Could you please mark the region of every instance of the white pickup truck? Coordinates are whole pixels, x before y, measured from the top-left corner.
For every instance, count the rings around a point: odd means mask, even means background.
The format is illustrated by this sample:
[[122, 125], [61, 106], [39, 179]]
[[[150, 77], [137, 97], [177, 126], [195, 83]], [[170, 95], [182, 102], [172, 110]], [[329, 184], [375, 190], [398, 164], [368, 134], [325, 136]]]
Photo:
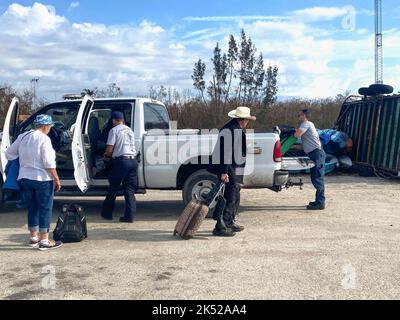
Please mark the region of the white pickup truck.
[[[90, 195], [97, 196], [105, 194], [108, 186], [107, 171], [101, 159], [111, 125], [109, 120], [112, 111], [121, 111], [125, 116], [126, 123], [134, 130], [137, 148], [139, 152], [139, 193], [145, 193], [146, 189], [165, 190], [183, 190], [183, 202], [187, 203], [196, 196], [202, 199], [217, 182], [217, 177], [209, 173], [206, 169], [217, 140], [217, 133], [202, 134], [200, 130], [172, 130], [166, 107], [158, 101], [142, 98], [94, 99], [87, 95], [81, 100], [64, 101], [51, 104], [39, 110], [24, 122], [18, 124], [19, 102], [17, 98], [13, 99], [8, 111], [3, 130], [3, 137], [1, 143], [1, 162], [2, 184], [6, 177], [5, 170], [7, 163], [5, 152], [18, 135], [31, 129], [34, 120], [38, 114], [51, 115], [56, 125], [49, 134], [57, 154], [57, 167], [63, 186], [60, 195], [77, 196]], [[289, 186], [289, 172], [282, 169], [282, 160], [279, 135], [275, 133], [250, 133], [248, 137], [248, 153], [252, 160], [246, 171], [244, 182], [244, 188], [268, 188], [275, 191], [279, 191]], [[164, 159], [155, 163], [155, 158]], [[188, 151], [184, 152], [185, 147]]]

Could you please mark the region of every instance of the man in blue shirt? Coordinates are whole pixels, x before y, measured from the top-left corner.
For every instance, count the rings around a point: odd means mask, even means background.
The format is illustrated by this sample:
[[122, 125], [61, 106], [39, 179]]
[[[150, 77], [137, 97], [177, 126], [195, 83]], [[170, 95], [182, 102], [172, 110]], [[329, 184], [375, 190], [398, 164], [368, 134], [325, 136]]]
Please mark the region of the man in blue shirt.
[[108, 193], [103, 205], [101, 214], [104, 219], [109, 220], [113, 220], [113, 213], [115, 206], [115, 200], [122, 184], [124, 192], [125, 202], [125, 215], [119, 219], [121, 223], [133, 223], [134, 215], [136, 211], [136, 206], [135, 193], [138, 186], [138, 179], [137, 172], [138, 170], [137, 153], [135, 145], [135, 138], [134, 133], [131, 128], [125, 125], [123, 112], [116, 111], [112, 113], [113, 128], [108, 135], [107, 148], [103, 158], [111, 160], [111, 171], [108, 178], [110, 185]]
[[324, 184], [326, 155], [322, 147], [319, 135], [314, 124], [308, 120], [309, 116], [309, 110], [302, 110], [298, 115], [300, 127], [296, 131], [295, 136], [301, 139], [304, 151], [315, 164], [315, 167], [311, 169], [311, 180], [313, 185], [316, 189], [316, 202], [311, 202], [307, 208], [309, 210], [325, 210], [325, 182]]

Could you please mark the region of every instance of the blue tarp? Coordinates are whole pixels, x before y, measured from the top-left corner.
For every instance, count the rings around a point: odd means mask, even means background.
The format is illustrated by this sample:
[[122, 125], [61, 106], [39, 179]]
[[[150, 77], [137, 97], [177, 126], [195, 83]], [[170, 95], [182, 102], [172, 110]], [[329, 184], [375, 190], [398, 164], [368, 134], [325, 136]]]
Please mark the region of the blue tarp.
[[[350, 158], [346, 156], [348, 147], [350, 145], [350, 138], [346, 133], [338, 131], [332, 129], [322, 130], [317, 129], [323, 148], [326, 152], [327, 156], [325, 167], [326, 175], [336, 170], [341, 165], [346, 168], [350, 168], [352, 164]], [[288, 170], [292, 173], [309, 173], [309, 170]], [[300, 155], [291, 153], [293, 158], [298, 158]], [[301, 144], [301, 139], [298, 143]]]
[[330, 154], [338, 156], [343, 155], [345, 151], [348, 144], [349, 138], [349, 137], [346, 133], [330, 129], [326, 129], [328, 130], [317, 130], [320, 136], [320, 137], [323, 147], [327, 154]]
[[17, 179], [18, 179], [20, 165], [19, 164], [19, 159], [15, 159], [17, 160], [9, 161], [8, 163], [5, 170], [6, 177], [6, 181], [3, 185], [3, 189], [6, 190], [19, 191], [20, 189]]

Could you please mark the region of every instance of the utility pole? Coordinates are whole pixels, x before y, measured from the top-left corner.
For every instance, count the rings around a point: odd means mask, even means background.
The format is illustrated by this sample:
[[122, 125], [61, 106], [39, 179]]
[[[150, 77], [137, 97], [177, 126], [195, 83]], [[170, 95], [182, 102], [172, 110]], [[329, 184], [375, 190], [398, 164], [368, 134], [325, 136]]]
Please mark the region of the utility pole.
[[31, 111], [36, 109], [36, 86], [39, 80], [39, 78], [34, 78], [31, 80], [32, 88], [32, 95], [33, 93], [32, 102], [32, 109]]
[[375, 84], [383, 84], [383, 45], [382, 22], [382, 0], [375, 0]]

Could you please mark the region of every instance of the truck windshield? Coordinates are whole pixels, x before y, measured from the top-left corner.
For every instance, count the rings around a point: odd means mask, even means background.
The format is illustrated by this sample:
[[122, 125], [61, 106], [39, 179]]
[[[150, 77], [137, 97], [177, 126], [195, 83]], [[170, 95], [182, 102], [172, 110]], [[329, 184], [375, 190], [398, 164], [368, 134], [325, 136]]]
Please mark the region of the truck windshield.
[[144, 106], [144, 111], [145, 129], [146, 131], [151, 130], [157, 129], [160, 130], [169, 130], [169, 116], [165, 106], [157, 104], [149, 103], [145, 103]]

